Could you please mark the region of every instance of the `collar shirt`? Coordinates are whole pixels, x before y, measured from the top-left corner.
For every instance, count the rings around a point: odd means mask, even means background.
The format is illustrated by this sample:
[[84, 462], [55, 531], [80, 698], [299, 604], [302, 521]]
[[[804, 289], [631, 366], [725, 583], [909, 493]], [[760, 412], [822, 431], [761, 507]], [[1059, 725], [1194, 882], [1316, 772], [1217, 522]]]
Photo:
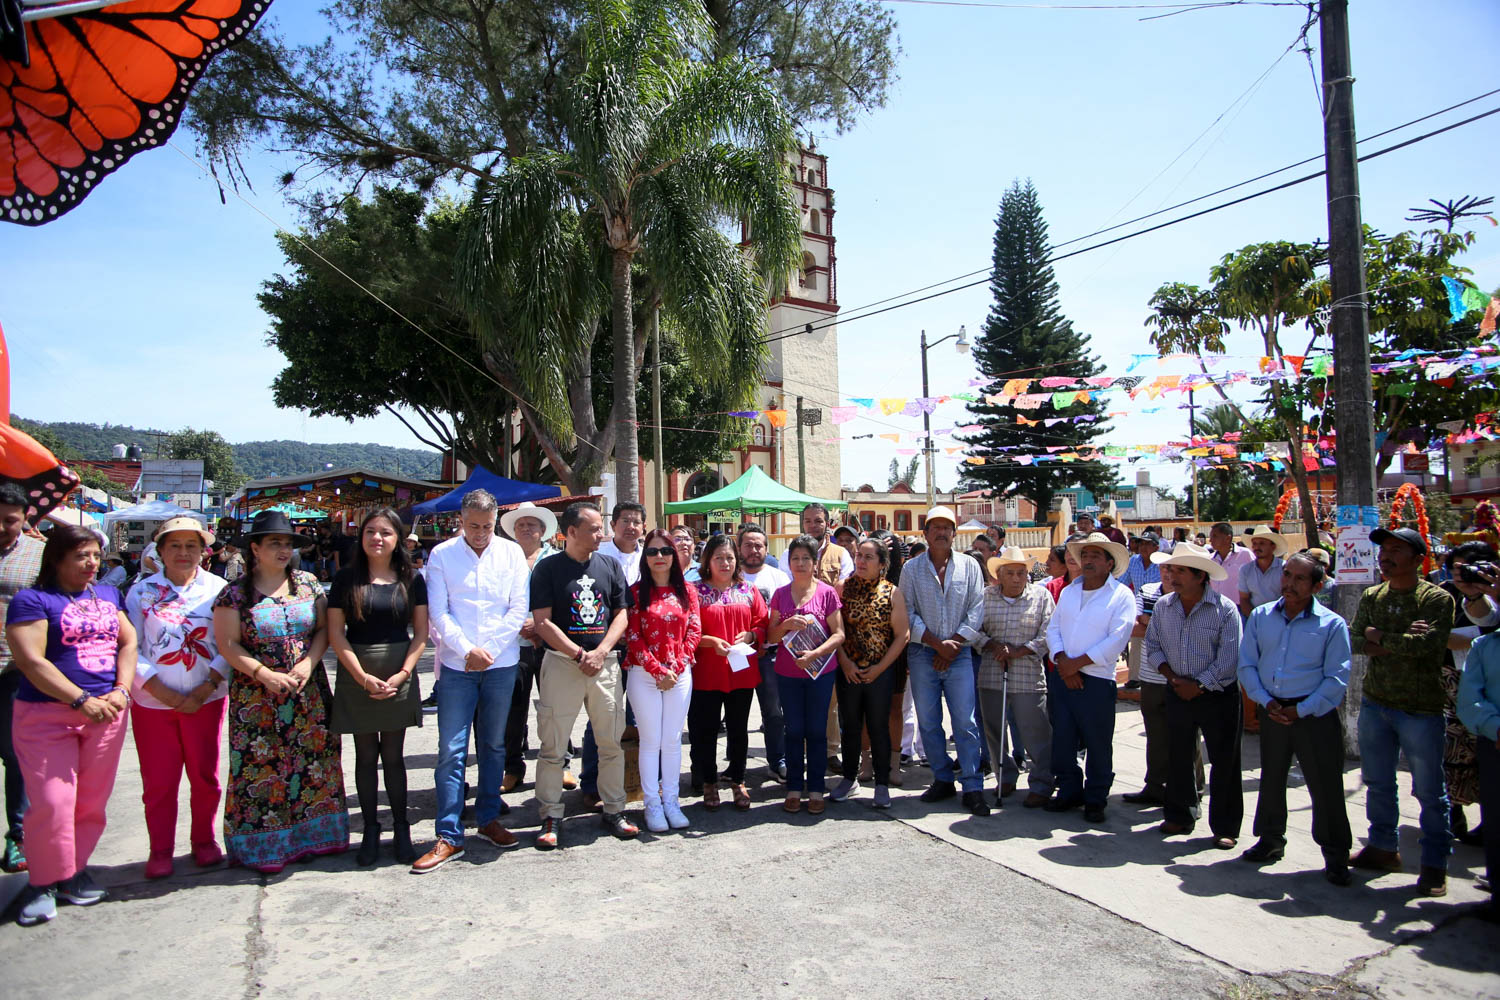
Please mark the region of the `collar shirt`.
[[995, 690], [1003, 688], [1011, 692], [1042, 692], [1046, 690], [1043, 661], [1047, 653], [1046, 634], [1055, 603], [1046, 589], [1036, 584], [1028, 584], [1020, 596], [1012, 599], [1004, 596], [998, 585], [985, 589], [981, 632], [983, 645], [996, 641], [1029, 650], [1028, 655], [1011, 658], [1006, 669], [990, 652], [983, 652], [977, 680], [980, 687]]
[[1252, 609], [1268, 603], [1274, 603], [1281, 599], [1281, 586], [1284, 563], [1282, 557], [1275, 557], [1266, 571], [1262, 572], [1254, 559], [1240, 568], [1238, 575], [1238, 589], [1240, 593], [1249, 593]]
[[1050, 655], [1087, 656], [1092, 662], [1082, 668], [1082, 674], [1115, 681], [1116, 662], [1127, 647], [1136, 618], [1136, 601], [1129, 588], [1112, 576], [1107, 576], [1103, 585], [1093, 590], [1084, 590], [1082, 576], [1062, 589], [1046, 633], [1046, 643]]
[[136, 583], [126, 597], [124, 610], [136, 631], [138, 643], [137, 667], [131, 697], [144, 708], [166, 710], [170, 708], [146, 691], [144, 683], [154, 677], [171, 690], [185, 695], [209, 679], [211, 670], [223, 679], [206, 701], [212, 702], [227, 695], [230, 667], [217, 648], [213, 622], [213, 603], [228, 584], [223, 578], [200, 568], [184, 588], [176, 586], [162, 571]]
[[1293, 619], [1287, 619], [1284, 599], [1255, 608], [1246, 620], [1240, 649], [1238, 675], [1241, 686], [1250, 699], [1263, 707], [1271, 700], [1298, 702], [1299, 717], [1321, 716], [1335, 710], [1344, 697], [1350, 674], [1351, 645], [1348, 624], [1335, 612], [1316, 601]]
[[1138, 554], [1131, 556], [1125, 573], [1122, 579], [1135, 593], [1139, 593], [1142, 587], [1147, 584], [1160, 582], [1160, 569], [1159, 565]]
[[1190, 611], [1184, 611], [1179, 594], [1166, 594], [1156, 602], [1145, 638], [1144, 658], [1159, 671], [1164, 664], [1170, 666], [1174, 674], [1197, 682], [1208, 691], [1225, 691], [1236, 684], [1242, 631], [1238, 609], [1232, 600], [1207, 588]]
[[[6, 611], [12, 598], [21, 590], [34, 587], [38, 578], [44, 545], [43, 541], [21, 534], [7, 549], [0, 553], [0, 617]], [[13, 665], [8, 643], [4, 635], [4, 629], [0, 627], [0, 671], [9, 671]]]
[[[531, 564], [527, 572], [528, 590], [528, 602], [529, 600], [529, 582], [531, 573], [542, 560], [558, 551], [550, 542], [544, 541], [540, 543], [536, 558]], [[518, 638], [518, 646], [530, 648], [535, 644], [531, 641], [523, 638]], [[526, 557], [523, 549], [522, 556], [524, 565]], [[528, 611], [527, 618], [531, 617]]]
[[495, 536], [481, 553], [476, 554], [461, 535], [441, 543], [432, 550], [426, 576], [432, 629], [440, 640], [439, 662], [445, 667], [463, 671], [467, 654], [476, 647], [486, 649], [494, 658], [489, 670], [513, 666], [519, 659], [518, 633], [529, 612], [529, 571], [523, 551], [517, 543]]
[[976, 561], [955, 550], [949, 556], [943, 581], [940, 582], [928, 552], [923, 552], [903, 566], [899, 585], [906, 603], [913, 644], [919, 643], [928, 631], [944, 639], [956, 636], [964, 643], [978, 645], [984, 641], [980, 631], [983, 619], [984, 591], [983, 575]]
[[641, 554], [641, 543], [638, 539], [636, 548], [627, 553], [619, 549], [612, 537], [600, 544], [597, 551], [601, 554], [612, 558], [619, 564], [625, 579], [627, 586], [634, 586], [640, 580]]
[[[1162, 596], [1162, 583], [1157, 582], [1145, 584], [1136, 594], [1137, 616], [1147, 616], [1149, 625], [1149, 617], [1153, 613], [1155, 605]], [[1167, 679], [1142, 655], [1139, 670], [1139, 681], [1144, 684], [1165, 684]]]
[[1223, 581], [1211, 581], [1210, 587], [1218, 593], [1226, 597], [1233, 603], [1238, 602], [1239, 580], [1239, 571], [1245, 564], [1254, 562], [1254, 555], [1247, 550], [1233, 545], [1229, 554], [1221, 557], [1217, 550], [1212, 550], [1212, 558], [1226, 569], [1227, 575]]

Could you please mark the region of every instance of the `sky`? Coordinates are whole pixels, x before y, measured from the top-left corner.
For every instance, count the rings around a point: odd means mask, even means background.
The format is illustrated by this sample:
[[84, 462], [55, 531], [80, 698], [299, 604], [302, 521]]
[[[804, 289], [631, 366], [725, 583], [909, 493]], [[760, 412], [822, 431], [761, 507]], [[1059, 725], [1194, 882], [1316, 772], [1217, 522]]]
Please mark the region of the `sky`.
[[[893, 2], [903, 53], [890, 101], [842, 136], [814, 128], [836, 198], [841, 393], [846, 397], [920, 396], [919, 337], [980, 332], [991, 300], [984, 285], [864, 319], [854, 318], [860, 306], [988, 267], [1000, 196], [1019, 177], [1034, 182], [1055, 244], [1321, 153], [1323, 124], [1307, 56], [1292, 50], [1305, 16], [1298, 6], [1239, 6], [1142, 21], [1153, 10], [1081, 10], [932, 5]], [[68, 215], [36, 229], [0, 224], [0, 317], [11, 352], [12, 411], [29, 418], [216, 430], [232, 441], [281, 438], [420, 446], [395, 417], [347, 422], [274, 407], [269, 386], [284, 361], [266, 342], [268, 322], [255, 300], [262, 281], [286, 269], [273, 235], [299, 222], [274, 182], [289, 161], [259, 153], [247, 162], [253, 187], [221, 198], [185, 129], [168, 146], [136, 156]], [[1327, 238], [1325, 191], [1322, 179], [1057, 264], [1061, 311], [1090, 339], [1108, 374], [1123, 375], [1134, 354], [1150, 351], [1143, 325], [1152, 291], [1169, 280], [1207, 284], [1209, 268], [1225, 254], [1260, 240]], [[1349, 12], [1358, 134], [1372, 134], [1500, 87], [1500, 74], [1472, 40], [1497, 36], [1500, 8], [1490, 0], [1357, 0]], [[1361, 165], [1363, 220], [1388, 233], [1408, 227], [1402, 217], [1431, 198], [1500, 195], [1499, 114]], [[1156, 443], [1184, 436], [1188, 418], [1170, 397], [1121, 405], [1106, 443]], [[843, 443], [843, 481], [883, 486], [898, 445], [878, 438]], [[965, 391], [976, 369], [949, 341], [929, 352], [931, 395]], [[1500, 229], [1480, 221], [1474, 245], [1461, 259], [1484, 289], [1500, 287]], [[311, 4], [281, 0], [268, 15], [293, 40], [315, 41], [326, 32]], [[1361, 147], [1363, 153], [1500, 105], [1498, 95]], [[895, 416], [846, 423], [842, 436], [919, 431], [921, 419]], [[1181, 487], [1184, 467], [1156, 461], [1133, 464], [1161, 485]], [[937, 486], [951, 489], [961, 457], [938, 452]], [[938, 408], [934, 428], [968, 422], [961, 402]], [[1235, 332], [1228, 353], [1255, 356], [1262, 352], [1253, 335]], [[1321, 163], [1236, 192], [1240, 195], [1316, 169]]]

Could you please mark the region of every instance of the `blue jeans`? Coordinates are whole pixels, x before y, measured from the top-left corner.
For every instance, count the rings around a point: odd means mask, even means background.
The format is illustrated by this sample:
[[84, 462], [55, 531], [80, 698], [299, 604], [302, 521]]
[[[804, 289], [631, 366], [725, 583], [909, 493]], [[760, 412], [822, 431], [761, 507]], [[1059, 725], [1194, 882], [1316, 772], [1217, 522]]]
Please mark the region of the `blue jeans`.
[[787, 778], [786, 787], [788, 792], [823, 794], [827, 757], [827, 719], [837, 671], [837, 666], [832, 666], [816, 679], [775, 675], [784, 719]]
[[945, 672], [934, 669], [935, 651], [925, 646], [913, 644], [908, 646], [909, 681], [920, 735], [935, 781], [955, 782], [954, 760], [946, 752], [946, 738], [943, 728], [943, 703], [945, 699], [953, 725], [958, 767], [957, 777], [963, 792], [982, 791], [983, 783], [979, 768], [981, 752], [976, 710], [977, 692], [973, 652], [966, 646]]
[[437, 800], [436, 835], [456, 845], [463, 845], [462, 813], [464, 802], [465, 769], [471, 726], [478, 726], [474, 737], [480, 764], [475, 806], [476, 825], [481, 827], [500, 816], [500, 788], [505, 764], [505, 730], [516, 679], [516, 664], [483, 671], [462, 671], [439, 666], [443, 681], [436, 685], [439, 759], [434, 775]]
[[[1048, 690], [1053, 733], [1051, 750], [1058, 800], [1066, 802], [1082, 801], [1087, 806], [1102, 808], [1106, 805], [1114, 774], [1112, 767], [1112, 743], [1115, 721], [1116, 684], [1113, 680], [1081, 674], [1084, 686], [1080, 689], [1069, 688], [1054, 670], [1047, 675]], [[1077, 748], [1083, 746], [1086, 752], [1085, 771], [1077, 763]]]
[[1443, 769], [1445, 726], [1442, 714], [1411, 714], [1363, 700], [1358, 720], [1358, 734], [1363, 782], [1367, 788], [1366, 813], [1369, 824], [1369, 844], [1379, 850], [1398, 850], [1397, 752], [1405, 754], [1412, 774], [1412, 790], [1420, 805], [1421, 866], [1446, 871], [1452, 842], [1449, 820], [1449, 804]]
[[759, 663], [762, 678], [756, 690], [762, 720], [761, 731], [763, 735], [767, 765], [773, 770], [786, 766], [786, 739], [784, 719], [781, 705], [779, 687], [774, 670], [775, 653], [761, 656]]

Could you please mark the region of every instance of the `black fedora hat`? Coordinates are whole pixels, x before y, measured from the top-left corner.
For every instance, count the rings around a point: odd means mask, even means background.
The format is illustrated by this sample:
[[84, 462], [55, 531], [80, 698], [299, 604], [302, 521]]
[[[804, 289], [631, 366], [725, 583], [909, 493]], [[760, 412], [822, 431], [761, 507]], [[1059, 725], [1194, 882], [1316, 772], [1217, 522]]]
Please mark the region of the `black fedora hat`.
[[248, 529], [234, 540], [234, 544], [243, 549], [251, 542], [261, 538], [276, 535], [283, 535], [291, 537], [298, 548], [307, 548], [317, 545], [317, 540], [298, 533], [284, 513], [276, 510], [264, 510], [255, 515]]

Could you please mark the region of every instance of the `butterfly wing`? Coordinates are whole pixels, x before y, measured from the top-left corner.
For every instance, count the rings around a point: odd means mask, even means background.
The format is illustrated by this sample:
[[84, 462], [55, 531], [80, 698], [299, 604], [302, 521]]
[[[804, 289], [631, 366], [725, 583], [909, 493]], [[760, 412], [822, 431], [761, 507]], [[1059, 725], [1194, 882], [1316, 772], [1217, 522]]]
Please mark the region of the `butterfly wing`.
[[59, 216], [78, 204], [97, 183], [137, 153], [167, 141], [179, 122], [187, 96], [213, 56], [242, 38], [266, 10], [272, 0], [133, 0], [95, 11], [28, 22], [26, 26], [30, 65], [0, 59], [0, 219], [25, 225], [40, 225]]

